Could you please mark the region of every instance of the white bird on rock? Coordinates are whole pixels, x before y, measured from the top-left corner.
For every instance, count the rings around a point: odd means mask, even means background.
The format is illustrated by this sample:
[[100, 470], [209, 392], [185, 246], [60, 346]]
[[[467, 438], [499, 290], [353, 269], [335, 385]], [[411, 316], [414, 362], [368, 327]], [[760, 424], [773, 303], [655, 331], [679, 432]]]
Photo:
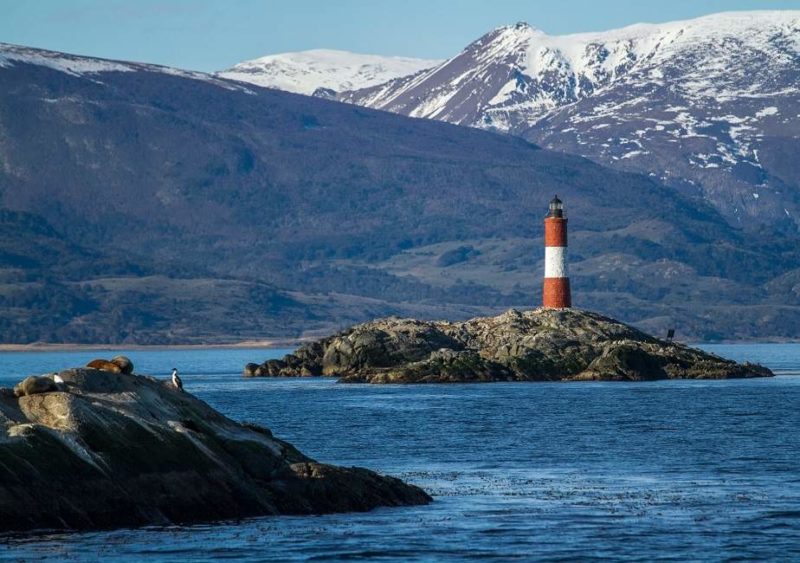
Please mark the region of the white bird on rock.
[[182, 381], [178, 375], [178, 371], [175, 367], [172, 370], [172, 382], [175, 387], [179, 390], [181, 391], [183, 390], [183, 386]]

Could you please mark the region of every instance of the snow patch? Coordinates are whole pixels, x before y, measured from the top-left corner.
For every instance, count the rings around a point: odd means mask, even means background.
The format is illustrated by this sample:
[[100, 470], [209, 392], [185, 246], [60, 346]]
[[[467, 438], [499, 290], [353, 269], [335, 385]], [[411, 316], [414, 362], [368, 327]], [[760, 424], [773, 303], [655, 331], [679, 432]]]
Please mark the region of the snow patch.
[[411, 75], [435, 66], [442, 61], [436, 60], [358, 54], [345, 51], [317, 49], [307, 51], [270, 55], [237, 64], [230, 69], [217, 73], [220, 77], [254, 84], [260, 86], [309, 95], [319, 88], [331, 89], [337, 92], [365, 88], [381, 84], [395, 78]]
[[200, 72], [189, 71], [157, 65], [124, 62], [72, 55], [63, 53], [0, 43], [0, 68], [14, 67], [19, 64], [25, 64], [46, 67], [75, 77], [100, 75], [104, 73], [115, 72], [152, 72], [208, 82], [225, 89], [243, 91], [249, 93], [253, 92], [235, 83], [218, 79], [211, 75]]
[[57, 52], [35, 49], [0, 43], [0, 67], [9, 67], [19, 63], [28, 64], [47, 67], [74, 76], [106, 72], [129, 72], [137, 70], [134, 65], [113, 61], [95, 58], [75, 56]]
[[643, 154], [648, 154], [644, 151], [640, 150], [635, 150], [627, 153], [621, 156], [620, 159], [627, 159], [642, 155]]
[[771, 107], [766, 107], [755, 114], [756, 117], [759, 118], [768, 116], [777, 115], [779, 112], [778, 108], [774, 106], [769, 106]]

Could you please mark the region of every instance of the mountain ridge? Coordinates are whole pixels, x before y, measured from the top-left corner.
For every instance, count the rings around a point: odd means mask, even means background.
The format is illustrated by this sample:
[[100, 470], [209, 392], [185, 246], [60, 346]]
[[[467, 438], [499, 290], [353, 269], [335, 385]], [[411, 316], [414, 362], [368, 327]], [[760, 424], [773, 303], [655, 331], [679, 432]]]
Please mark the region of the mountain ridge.
[[373, 86], [400, 76], [416, 73], [436, 65], [442, 61], [407, 57], [368, 55], [339, 50], [325, 49], [314, 49], [305, 51], [268, 55], [239, 63], [228, 69], [214, 74], [220, 77], [250, 83], [260, 86], [309, 95], [315, 93], [333, 96], [340, 91], [351, 90]]
[[606, 32], [551, 36], [524, 23], [494, 29], [436, 68], [373, 87], [339, 94], [342, 101], [409, 115], [519, 135], [548, 148], [584, 156], [608, 166], [653, 175], [684, 193], [703, 197], [735, 225], [747, 228], [752, 224], [769, 223], [797, 233], [800, 226], [800, 170], [783, 156], [799, 150], [796, 133], [800, 128], [800, 11], [762, 11], [754, 12], [730, 12], [662, 24], [640, 24]]
[[[556, 100], [546, 92], [542, 93], [546, 102], [538, 105], [535, 98], [528, 102], [534, 121], [564, 103], [576, 102], [596, 89], [622, 77], [638, 63], [649, 62], [654, 57], [661, 57], [664, 49], [679, 40], [716, 35], [722, 36], [760, 29], [767, 25], [796, 26], [800, 20], [800, 11], [754, 11], [749, 12], [724, 12], [693, 19], [657, 24], [640, 23], [613, 30], [562, 35], [549, 35], [525, 22], [495, 28], [469, 45], [458, 54], [417, 77], [412, 86], [397, 83], [409, 77], [398, 77], [395, 84], [385, 84], [364, 93], [347, 93], [343, 100], [396, 112], [404, 101], [398, 99], [411, 89], [421, 91], [418, 87], [429, 77], [439, 74], [480, 47], [490, 52], [485, 55], [497, 58], [489, 63], [516, 64], [520, 73], [542, 81], [541, 74], [550, 71], [559, 63], [564, 63], [563, 75], [574, 75], [569, 82], [574, 91], [563, 90], [555, 92], [566, 96], [565, 100]], [[507, 82], [501, 85], [485, 84], [485, 88], [493, 93], [489, 111], [499, 113], [506, 110], [500, 102], [511, 101], [512, 111], [519, 111], [512, 96], [519, 91]], [[477, 116], [453, 114], [449, 115], [447, 121], [508, 131], [512, 128], [503, 123], [481, 123]], [[420, 97], [415, 106], [404, 111], [416, 117], [433, 117], [448, 109], [438, 105], [426, 106], [425, 97]], [[512, 55], [514, 60], [503, 60]], [[477, 80], [469, 83], [478, 85]]]
[[418, 120], [366, 108], [145, 65], [126, 71], [86, 69], [97, 61], [31, 51], [49, 64], [19, 61], [0, 67], [0, 207], [8, 212], [0, 256], [0, 339], [9, 342], [220, 343], [333, 331], [342, 325], [395, 314], [425, 318], [463, 318], [536, 305], [540, 299], [543, 256], [540, 219], [553, 192], [564, 198], [570, 218], [571, 268], [577, 305], [615, 315], [657, 333], [677, 323], [680, 334], [703, 340], [752, 336], [788, 337], [800, 326], [800, 295], [796, 291], [797, 243], [767, 231], [757, 237], [733, 228], [711, 207], [644, 176], [612, 170], [583, 158], [546, 150], [519, 138], [428, 120]]

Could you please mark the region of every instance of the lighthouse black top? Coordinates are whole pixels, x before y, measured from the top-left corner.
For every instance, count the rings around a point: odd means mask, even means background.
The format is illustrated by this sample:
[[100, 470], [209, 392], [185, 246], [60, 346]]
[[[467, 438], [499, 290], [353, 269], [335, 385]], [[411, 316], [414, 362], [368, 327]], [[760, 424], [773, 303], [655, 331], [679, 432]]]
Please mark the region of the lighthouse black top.
[[549, 212], [547, 217], [563, 217], [563, 203], [556, 194], [555, 197], [550, 201], [549, 206]]

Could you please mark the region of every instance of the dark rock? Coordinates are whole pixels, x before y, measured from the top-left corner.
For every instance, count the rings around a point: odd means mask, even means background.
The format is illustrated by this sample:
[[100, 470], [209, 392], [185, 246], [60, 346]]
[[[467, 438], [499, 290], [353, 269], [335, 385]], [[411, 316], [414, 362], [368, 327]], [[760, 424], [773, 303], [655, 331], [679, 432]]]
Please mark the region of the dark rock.
[[252, 363], [248, 363], [245, 367], [243, 371], [244, 377], [251, 377], [256, 376], [260, 368], [259, 364]]
[[455, 249], [447, 251], [441, 254], [436, 261], [438, 266], [442, 267], [446, 267], [466, 261], [473, 257], [478, 256], [480, 252], [470, 245], [465, 246], [461, 246]]
[[331, 88], [319, 87], [314, 90], [311, 96], [315, 97], [330, 100], [335, 100], [337, 96], [337, 92]]
[[389, 318], [358, 325], [338, 334], [304, 346], [281, 360], [269, 360], [260, 367], [265, 376], [303, 376], [309, 373], [340, 376], [342, 382], [399, 383], [505, 381], [607, 380], [643, 380], [677, 378], [701, 378], [706, 379], [771, 376], [772, 372], [761, 366], [737, 363], [680, 344], [659, 340], [625, 324], [594, 313], [572, 309], [542, 309], [523, 312], [512, 310], [495, 317], [477, 318], [462, 322], [427, 322], [410, 319]]
[[[60, 371], [64, 391], [28, 393], [18, 399], [0, 393], [0, 425], [6, 432], [0, 443], [0, 528], [1, 532], [37, 529], [85, 529], [197, 522], [275, 514], [317, 514], [340, 511], [362, 511], [377, 507], [427, 503], [432, 499], [421, 489], [365, 469], [333, 467], [316, 462], [260, 426], [233, 422], [187, 392], [177, 392], [169, 383], [149, 377], [87, 369]], [[42, 380], [53, 381], [46, 378], [29, 378], [39, 391]]]

